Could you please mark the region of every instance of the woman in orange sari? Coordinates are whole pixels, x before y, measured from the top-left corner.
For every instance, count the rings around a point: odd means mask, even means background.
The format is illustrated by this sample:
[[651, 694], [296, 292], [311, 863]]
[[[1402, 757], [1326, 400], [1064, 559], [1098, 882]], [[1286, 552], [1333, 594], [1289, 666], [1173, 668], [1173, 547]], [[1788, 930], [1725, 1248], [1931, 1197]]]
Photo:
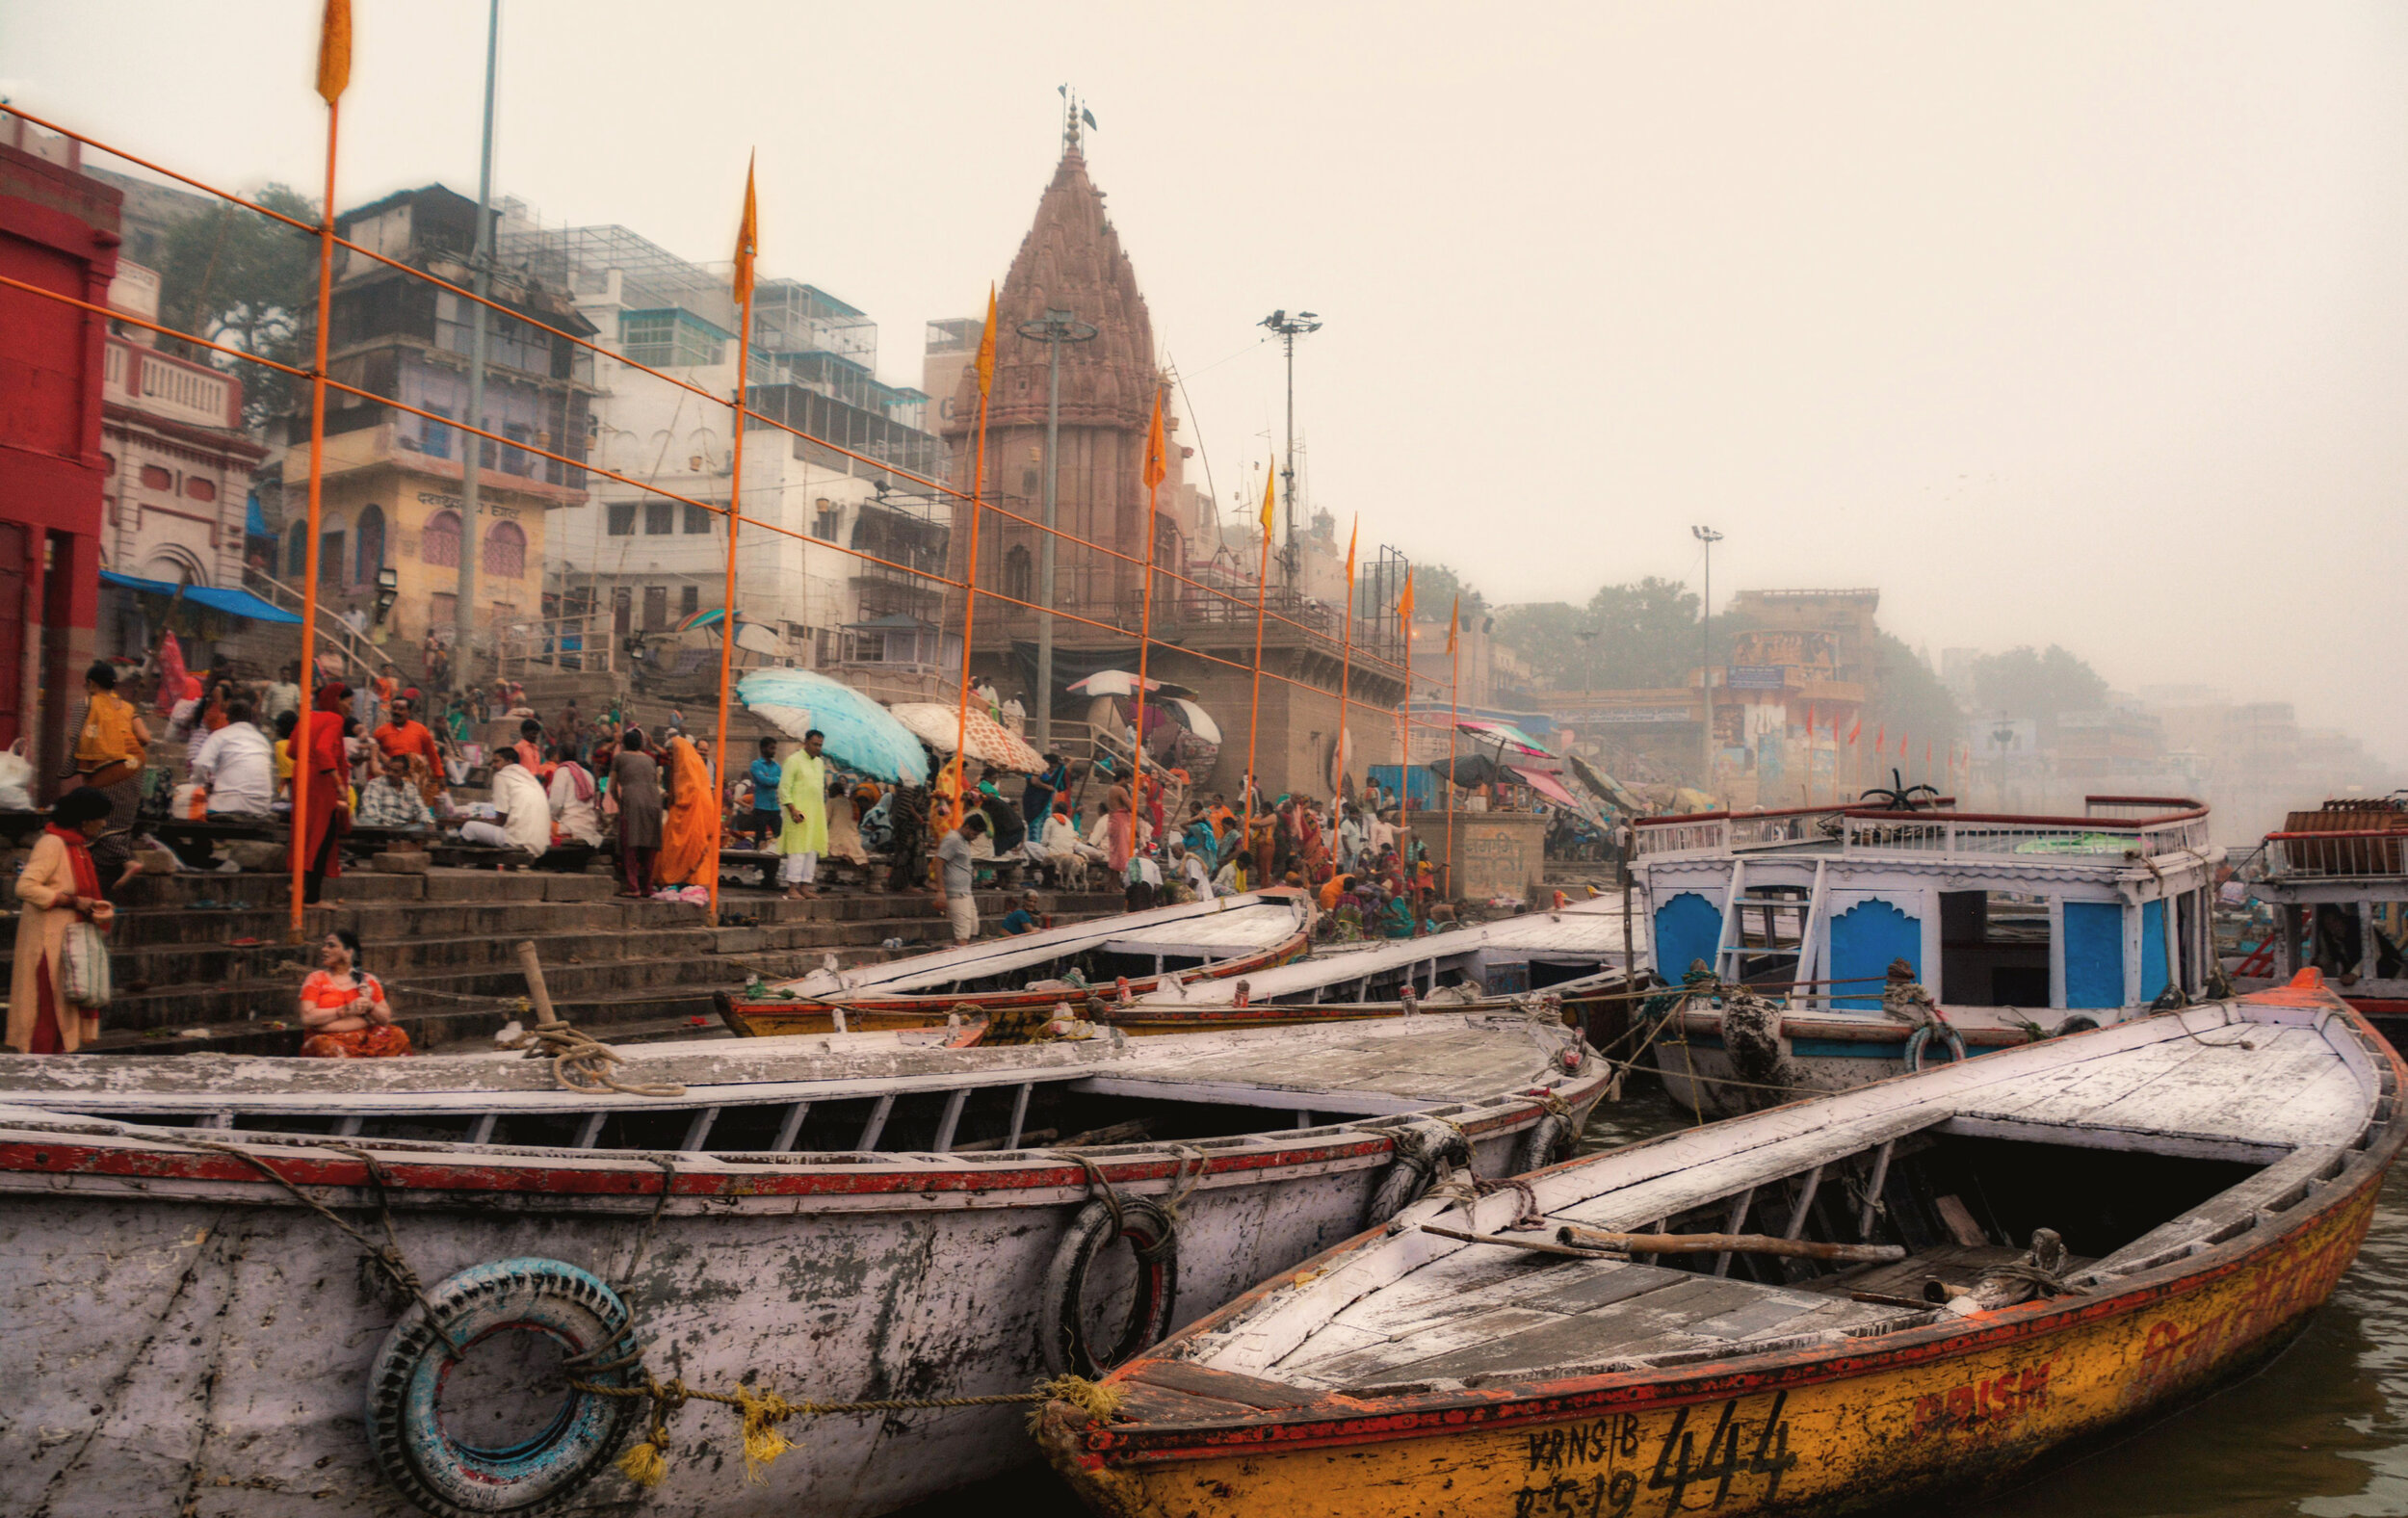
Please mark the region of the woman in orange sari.
[[704, 877], [720, 818], [714, 783], [697, 746], [681, 733], [670, 737], [664, 754], [663, 785], [665, 809], [659, 851], [655, 865], [655, 881], [666, 886], [708, 883]]
[[310, 1058], [391, 1058], [410, 1053], [408, 1034], [394, 1024], [393, 1014], [380, 982], [358, 968], [359, 939], [351, 929], [336, 929], [323, 940], [320, 968], [305, 980], [300, 992], [300, 1012], [305, 1035], [299, 1054]]

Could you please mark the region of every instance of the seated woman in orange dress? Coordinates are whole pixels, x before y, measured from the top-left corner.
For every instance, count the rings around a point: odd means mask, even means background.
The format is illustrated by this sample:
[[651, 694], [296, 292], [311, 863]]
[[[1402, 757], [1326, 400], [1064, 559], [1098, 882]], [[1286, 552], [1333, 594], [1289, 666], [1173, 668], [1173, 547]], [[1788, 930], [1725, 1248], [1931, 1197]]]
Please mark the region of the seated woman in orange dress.
[[321, 953], [322, 968], [306, 978], [300, 994], [301, 1022], [307, 1034], [299, 1053], [305, 1058], [379, 1058], [402, 1056], [410, 1053], [408, 1035], [395, 1025], [381, 983], [357, 968], [361, 946], [354, 931], [338, 929], [325, 937]]

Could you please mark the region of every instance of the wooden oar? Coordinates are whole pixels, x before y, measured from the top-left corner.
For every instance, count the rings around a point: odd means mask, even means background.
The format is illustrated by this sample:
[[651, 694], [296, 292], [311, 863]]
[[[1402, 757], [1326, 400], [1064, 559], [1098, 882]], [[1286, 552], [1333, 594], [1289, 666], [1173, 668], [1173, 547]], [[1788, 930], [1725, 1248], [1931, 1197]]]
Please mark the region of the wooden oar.
[[1607, 1232], [1568, 1224], [1557, 1227], [1557, 1238], [1561, 1244], [1645, 1254], [1726, 1253], [1791, 1257], [1841, 1263], [1893, 1262], [1905, 1258], [1908, 1251], [1899, 1245], [1833, 1243], [1744, 1234], [1672, 1234]]

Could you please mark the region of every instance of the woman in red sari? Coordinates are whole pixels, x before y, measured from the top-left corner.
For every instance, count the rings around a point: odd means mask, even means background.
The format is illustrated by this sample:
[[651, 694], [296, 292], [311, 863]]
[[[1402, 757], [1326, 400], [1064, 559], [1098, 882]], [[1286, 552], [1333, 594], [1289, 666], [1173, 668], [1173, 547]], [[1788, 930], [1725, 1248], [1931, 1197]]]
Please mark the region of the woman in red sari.
[[6, 1028], [6, 1047], [20, 1054], [72, 1053], [100, 1031], [97, 1011], [66, 1006], [61, 994], [63, 951], [68, 929], [80, 919], [106, 928], [113, 910], [103, 896], [89, 843], [106, 828], [111, 813], [111, 798], [96, 788], [79, 787], [60, 798], [15, 882], [14, 893], [20, 903]]
[[300, 1049], [301, 1056], [312, 1058], [390, 1058], [410, 1053], [408, 1035], [394, 1024], [392, 1011], [378, 979], [358, 969], [359, 940], [351, 929], [338, 929], [327, 935], [321, 949], [321, 968], [305, 979], [300, 993], [300, 1013], [306, 1035]]
[[348, 764], [342, 728], [350, 689], [338, 680], [320, 687], [311, 712], [302, 715], [302, 725], [295, 734], [291, 749], [308, 769], [305, 815], [296, 820], [295, 837], [304, 861], [304, 903], [315, 905], [320, 900], [324, 878], [340, 876], [339, 834], [348, 830]]

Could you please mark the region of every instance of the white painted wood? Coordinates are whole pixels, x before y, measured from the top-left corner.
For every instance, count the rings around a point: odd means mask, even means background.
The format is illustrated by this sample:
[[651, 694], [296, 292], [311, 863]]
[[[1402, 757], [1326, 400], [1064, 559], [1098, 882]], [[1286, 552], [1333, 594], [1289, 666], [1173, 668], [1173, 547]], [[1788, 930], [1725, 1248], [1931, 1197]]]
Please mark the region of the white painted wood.
[[488, 1111], [476, 1118], [469, 1128], [465, 1141], [473, 1145], [483, 1145], [489, 1142], [497, 1120], [497, 1113]]
[[1858, 1214], [1856, 1230], [1859, 1241], [1871, 1241], [1873, 1237], [1872, 1229], [1874, 1220], [1882, 1206], [1881, 1199], [1896, 1148], [1896, 1138], [1881, 1141], [1874, 1151], [1874, 1158], [1864, 1198]]
[[[1732, 1200], [1722, 1231], [1726, 1234], [1737, 1234], [1741, 1232], [1754, 1199], [1756, 1188], [1752, 1185], [1741, 1191]], [[1717, 1278], [1727, 1275], [1732, 1257], [1729, 1251], [1717, 1254], [1712, 1273]]]
[[969, 1087], [955, 1089], [947, 1099], [931, 1147], [935, 1153], [951, 1152], [963, 1107], [969, 1094]]
[[581, 1149], [590, 1149], [596, 1144], [609, 1112], [602, 1111], [595, 1111], [587, 1114], [573, 1147]]
[[720, 1112], [718, 1106], [699, 1108], [694, 1114], [679, 1146], [682, 1152], [694, 1153], [703, 1148], [709, 1134]]
[[1026, 1115], [1034, 1083], [1023, 1082], [1016, 1089], [1008, 1135], [1005, 1148], [1018, 1148], [1024, 1128]]
[[798, 1102], [790, 1105], [781, 1120], [772, 1146], [772, 1153], [787, 1153], [793, 1151], [811, 1106], [810, 1102]]
[[889, 1092], [878, 1096], [854, 1147], [861, 1152], [875, 1152], [896, 1100], [895, 1093]]

